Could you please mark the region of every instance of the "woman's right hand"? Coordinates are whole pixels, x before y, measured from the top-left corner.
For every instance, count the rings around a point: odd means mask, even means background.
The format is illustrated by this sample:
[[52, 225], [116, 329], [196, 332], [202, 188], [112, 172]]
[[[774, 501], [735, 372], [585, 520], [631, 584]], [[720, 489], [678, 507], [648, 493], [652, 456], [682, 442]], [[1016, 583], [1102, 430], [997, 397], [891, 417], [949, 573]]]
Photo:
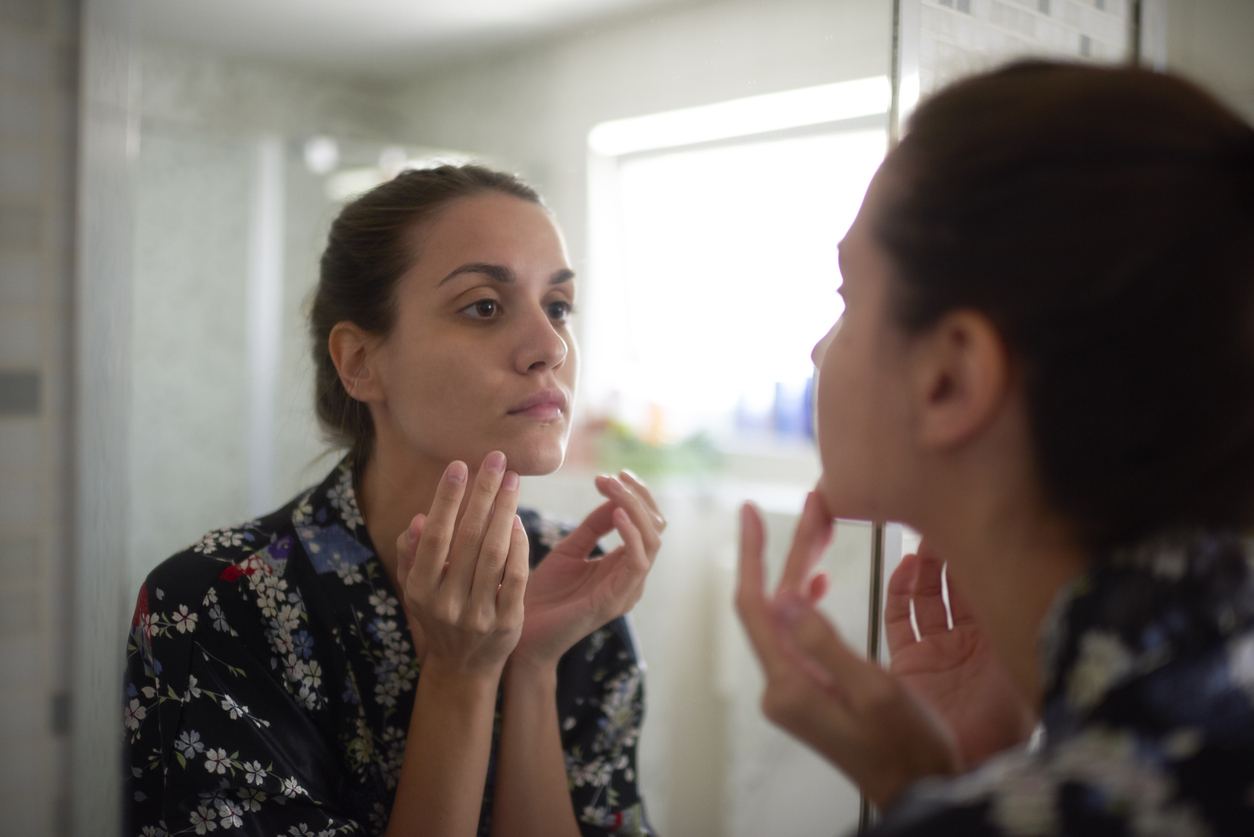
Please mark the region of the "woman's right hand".
[[418, 623], [422, 631], [424, 676], [436, 672], [458, 676], [498, 678], [522, 631], [524, 594], [529, 573], [527, 536], [516, 513], [520, 483], [517, 474], [505, 471], [505, 456], [495, 451], [487, 456], [471, 488], [472, 494], [459, 523], [457, 517], [467, 485], [467, 464], [456, 460], [445, 469], [429, 514], [418, 514], [398, 539], [398, 579], [407, 615]]
[[[885, 631], [891, 658], [890, 670], [942, 716], [956, 737], [965, 770], [973, 768], [995, 753], [1027, 741], [1038, 719], [1032, 705], [1017, 691], [958, 587], [943, 575], [943, 561], [922, 542], [916, 554], [906, 554], [889, 580], [885, 608]], [[918, 636], [911, 623], [912, 608]], [[943, 598], [948, 591], [948, 610]]]
[[743, 508], [737, 609], [767, 679], [762, 704], [768, 718], [802, 740], [844, 771], [879, 808], [890, 804], [912, 781], [929, 776], [954, 774], [960, 767], [959, 749], [944, 721], [900, 680], [851, 650], [813, 605], [813, 570], [832, 534], [832, 520], [816, 492], [808, 496], [778, 591], [768, 599], [764, 589], [765, 575], [762, 555], [766, 536], [757, 510], [748, 504]]

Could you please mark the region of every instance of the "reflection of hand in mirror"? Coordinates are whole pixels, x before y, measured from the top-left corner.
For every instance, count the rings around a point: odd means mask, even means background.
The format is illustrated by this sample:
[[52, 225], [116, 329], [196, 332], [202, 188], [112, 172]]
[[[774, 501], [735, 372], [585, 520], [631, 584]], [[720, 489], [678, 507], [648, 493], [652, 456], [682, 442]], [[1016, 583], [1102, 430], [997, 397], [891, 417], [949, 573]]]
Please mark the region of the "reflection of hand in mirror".
[[[886, 637], [891, 656], [890, 670], [943, 717], [957, 739], [965, 770], [974, 767], [992, 755], [1029, 739], [1036, 720], [1035, 712], [1013, 684], [957, 585], [942, 576], [943, 561], [923, 542], [916, 553], [905, 555], [889, 581], [884, 614]], [[911, 623], [911, 603], [919, 633], [917, 639]], [[943, 597], [947, 585], [949, 605], [948, 615]]]
[[844, 771], [881, 808], [892, 802], [909, 783], [928, 776], [953, 774], [960, 764], [955, 740], [943, 721], [897, 678], [852, 651], [814, 606], [812, 570], [832, 536], [832, 520], [817, 493], [810, 493], [797, 528], [780, 585], [772, 597], [766, 597], [763, 558], [765, 531], [759, 514], [749, 503], [743, 507], [737, 609], [767, 679], [762, 704], [768, 718], [802, 740]]
[[[153, 572], [143, 590], [128, 649], [129, 817], [136, 830], [189, 831], [220, 826], [265, 834], [346, 831], [395, 834], [573, 837], [619, 822], [638, 835], [651, 834], [640, 795], [635, 753], [643, 710], [643, 674], [625, 613], [637, 599], [657, 550], [662, 521], [646, 489], [628, 476], [598, 483], [609, 501], [570, 537], [538, 511], [518, 508], [520, 476], [551, 474], [564, 459], [579, 358], [572, 327], [576, 287], [560, 232], [536, 193], [513, 176], [473, 166], [442, 166], [403, 173], [348, 203], [332, 225], [310, 316], [318, 418], [325, 432], [349, 451], [325, 480], [271, 515], [210, 534]], [[605, 558], [586, 560], [596, 539], [616, 528], [625, 544]], [[167, 723], [161, 703], [177, 708], [179, 723]], [[149, 588], [161, 612], [148, 612]]]
[[[587, 516], [577, 529], [557, 544], [532, 574], [526, 590], [524, 623], [521, 638], [510, 662], [537, 666], [555, 666], [559, 658], [578, 640], [614, 618], [628, 612], [639, 599], [661, 543], [660, 535], [665, 523], [647, 487], [627, 471], [618, 478], [603, 475], [596, 479], [597, 490], [609, 499]], [[616, 530], [623, 543], [604, 556], [589, 559], [598, 539]]]
[[[557, 543], [526, 580], [521, 638], [508, 657], [513, 662], [539, 667], [555, 667], [561, 656], [582, 638], [611, 620], [629, 612], [643, 593], [645, 581], [661, 546], [661, 534], [666, 524], [649, 490], [636, 476], [624, 470], [618, 477], [598, 476], [597, 487], [609, 500], [590, 513], [578, 528]], [[432, 516], [419, 514], [398, 542], [401, 584], [406, 593], [406, 607], [420, 656], [428, 653], [430, 646], [423, 618], [415, 614], [432, 611], [435, 597], [444, 591], [440, 579], [427, 578], [427, 588], [411, 598], [407, 575], [416, 562], [415, 555], [448, 555], [448, 534], [439, 536], [443, 546], [430, 545], [422, 538], [431, 525]], [[603, 556], [590, 557], [599, 539], [616, 530], [624, 543]], [[512, 569], [512, 543], [501, 583], [502, 597]], [[441, 486], [451, 499], [459, 485], [446, 477]], [[517, 503], [517, 487], [508, 489], [502, 481], [501, 492]], [[525, 532], [516, 527], [515, 532], [525, 545]], [[480, 560], [484, 563], [488, 547], [485, 542]], [[419, 603], [419, 596], [427, 597], [428, 607]], [[501, 513], [499, 507], [493, 514], [493, 521]], [[461, 534], [464, 517], [456, 530]]]

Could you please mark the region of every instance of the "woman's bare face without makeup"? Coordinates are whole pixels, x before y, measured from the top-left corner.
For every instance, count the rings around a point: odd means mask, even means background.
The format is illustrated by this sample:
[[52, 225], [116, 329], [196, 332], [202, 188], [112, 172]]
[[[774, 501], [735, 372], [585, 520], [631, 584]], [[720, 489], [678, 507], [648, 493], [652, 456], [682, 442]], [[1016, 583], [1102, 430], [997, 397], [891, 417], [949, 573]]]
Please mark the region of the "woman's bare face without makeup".
[[890, 258], [873, 236], [872, 221], [886, 185], [883, 169], [871, 185], [860, 213], [840, 246], [840, 265], [844, 279], [840, 292], [847, 305], [842, 316], [811, 354], [818, 370], [816, 431], [823, 471], [818, 487], [830, 512], [837, 516], [858, 519], [901, 519], [897, 493], [909, 482], [910, 404], [904, 335], [891, 319], [889, 308]]
[[559, 232], [545, 208], [510, 195], [490, 192], [457, 200], [421, 228], [414, 237], [416, 260], [397, 285], [395, 327], [372, 349], [370, 364], [383, 396], [371, 406], [378, 434], [380, 458], [398, 454], [438, 464], [460, 459], [476, 467], [490, 451], [499, 450], [506, 454], [510, 469], [525, 475], [551, 473], [563, 460], [577, 372], [577, 352], [568, 322], [575, 300], [574, 279]]

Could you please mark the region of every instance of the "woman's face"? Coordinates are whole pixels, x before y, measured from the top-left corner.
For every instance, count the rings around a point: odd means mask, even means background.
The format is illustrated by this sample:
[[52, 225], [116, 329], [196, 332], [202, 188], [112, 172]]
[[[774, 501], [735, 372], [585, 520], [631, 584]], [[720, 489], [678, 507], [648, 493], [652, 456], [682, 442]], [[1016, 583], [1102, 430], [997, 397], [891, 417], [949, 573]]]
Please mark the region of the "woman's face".
[[575, 298], [574, 274], [569, 268], [562, 237], [544, 208], [513, 196], [491, 192], [455, 201], [417, 232], [415, 264], [401, 277], [396, 290], [397, 317], [391, 333], [374, 349], [374, 362], [383, 392], [383, 403], [374, 404], [380, 456], [388, 456], [387, 445], [403, 444], [409, 455], [443, 464], [458, 458], [476, 467], [491, 450], [504, 451], [510, 468], [524, 475], [550, 473], [563, 462], [577, 372], [577, 353], [569, 322]]
[[841, 244], [839, 257], [843, 282], [840, 292], [845, 302], [844, 314], [814, 349], [812, 356], [818, 370], [816, 431], [823, 471], [818, 488], [834, 516], [868, 520], [900, 520], [900, 487], [909, 485], [910, 412], [906, 336], [890, 317], [888, 295], [891, 279], [889, 257], [873, 236], [872, 221], [883, 194], [885, 177], [883, 168], [872, 184], [859, 214]]

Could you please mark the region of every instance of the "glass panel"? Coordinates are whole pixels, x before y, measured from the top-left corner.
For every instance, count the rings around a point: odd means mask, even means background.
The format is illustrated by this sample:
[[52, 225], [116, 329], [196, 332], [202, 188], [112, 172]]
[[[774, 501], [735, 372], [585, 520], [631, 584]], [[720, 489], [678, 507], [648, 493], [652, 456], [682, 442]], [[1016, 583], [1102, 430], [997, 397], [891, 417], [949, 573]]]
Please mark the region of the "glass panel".
[[1130, 0], [921, 0], [921, 34], [919, 46], [919, 81], [923, 96], [958, 78], [990, 68], [1019, 57], [1047, 57], [1077, 61], [1116, 62], [1126, 60], [1129, 54]]

